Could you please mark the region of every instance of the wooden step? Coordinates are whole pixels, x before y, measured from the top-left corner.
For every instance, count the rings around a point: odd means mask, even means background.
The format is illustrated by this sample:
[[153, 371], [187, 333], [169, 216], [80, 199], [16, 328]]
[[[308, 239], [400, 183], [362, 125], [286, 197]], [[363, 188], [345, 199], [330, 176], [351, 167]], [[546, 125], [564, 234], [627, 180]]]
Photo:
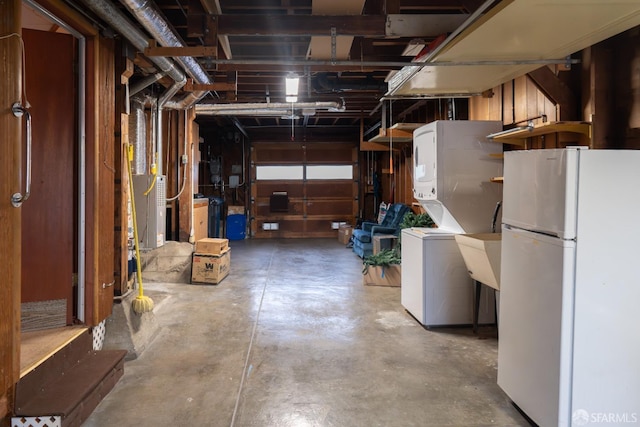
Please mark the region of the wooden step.
[[62, 426], [80, 426], [87, 418], [107, 393], [112, 389], [123, 374], [126, 350], [93, 351], [91, 335], [87, 330], [43, 362], [20, 380], [16, 388], [15, 416], [20, 417], [35, 417], [58, 416], [62, 419]]

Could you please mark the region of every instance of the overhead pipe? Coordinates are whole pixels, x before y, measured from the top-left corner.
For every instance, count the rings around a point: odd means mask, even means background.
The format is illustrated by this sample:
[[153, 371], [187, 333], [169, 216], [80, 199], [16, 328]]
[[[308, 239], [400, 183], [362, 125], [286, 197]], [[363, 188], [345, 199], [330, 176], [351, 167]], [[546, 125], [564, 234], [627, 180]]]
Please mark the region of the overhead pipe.
[[207, 62], [211, 64], [222, 65], [249, 65], [253, 66], [272, 65], [283, 67], [312, 67], [316, 66], [325, 67], [328, 69], [339, 69], [340, 67], [375, 68], [408, 68], [418, 70], [425, 67], [441, 67], [464, 66], [487, 65], [529, 65], [578, 64], [581, 60], [564, 58], [556, 59], [512, 60], [485, 60], [438, 62], [429, 63], [419, 62], [395, 61], [373, 61], [351, 60], [340, 60], [336, 61], [326, 60], [283, 60], [275, 58], [273, 59], [260, 59], [256, 60], [248, 59], [208, 59]]
[[[83, 0], [84, 3], [95, 13], [128, 40], [137, 50], [142, 51], [149, 47], [148, 36], [141, 31], [119, 10], [107, 0]], [[158, 57], [154, 56], [149, 58], [162, 72], [178, 83], [186, 84], [187, 78], [184, 72], [171, 60], [165, 57]], [[165, 103], [165, 108], [178, 109], [186, 109], [204, 97], [208, 91], [198, 91], [190, 93], [181, 99], [176, 101], [172, 100]], [[190, 77], [194, 78], [199, 84], [210, 84], [211, 82], [206, 73], [192, 58], [189, 58], [189, 69], [185, 68]]]
[[[157, 7], [153, 2], [146, 0], [120, 0], [123, 5], [130, 11], [137, 20], [152, 36], [161, 45], [165, 47], [186, 47], [186, 44], [168, 23]], [[183, 56], [174, 58], [183, 68], [189, 76], [195, 80], [197, 84], [212, 84], [213, 82], [209, 75], [193, 57]], [[187, 108], [198, 101], [208, 93], [208, 91], [197, 91], [189, 94], [179, 105]]]
[[[148, 37], [126, 18], [121, 11], [117, 9], [108, 0], [83, 0], [84, 3], [95, 13], [123, 36], [139, 51], [143, 51], [149, 46]], [[164, 57], [150, 57], [149, 59], [163, 72], [165, 73], [175, 81], [186, 81], [186, 76], [173, 61]]]
[[136, 82], [135, 84], [131, 85], [129, 92], [129, 96], [133, 96], [140, 92], [149, 86], [158, 81], [165, 76], [165, 73], [161, 72], [159, 73], [155, 73], [144, 78]]
[[130, 99], [131, 109], [131, 113], [129, 117], [129, 135], [134, 151], [134, 156], [132, 168], [132, 173], [135, 175], [139, 175], [147, 173], [147, 165], [146, 158], [147, 154], [146, 145], [146, 119], [144, 109], [145, 100], [138, 97], [134, 97]]
[[258, 115], [262, 114], [269, 115], [278, 115], [284, 112], [288, 115], [292, 109], [297, 110], [325, 110], [335, 112], [342, 112], [346, 111], [345, 105], [338, 102], [304, 102], [288, 103], [245, 103], [223, 104], [196, 104], [195, 109], [197, 115], [241, 115]]

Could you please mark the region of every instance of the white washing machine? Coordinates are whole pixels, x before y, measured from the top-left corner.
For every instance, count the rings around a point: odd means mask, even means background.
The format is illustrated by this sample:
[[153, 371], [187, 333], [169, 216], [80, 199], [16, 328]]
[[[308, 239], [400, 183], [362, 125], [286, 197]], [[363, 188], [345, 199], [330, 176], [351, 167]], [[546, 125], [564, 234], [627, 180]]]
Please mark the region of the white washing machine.
[[[453, 233], [431, 228], [408, 228], [402, 230], [401, 245], [402, 262], [401, 267], [401, 302], [405, 309], [424, 326], [473, 325], [474, 282], [469, 275]], [[479, 324], [495, 324], [494, 291], [485, 287], [481, 294], [479, 317]]]

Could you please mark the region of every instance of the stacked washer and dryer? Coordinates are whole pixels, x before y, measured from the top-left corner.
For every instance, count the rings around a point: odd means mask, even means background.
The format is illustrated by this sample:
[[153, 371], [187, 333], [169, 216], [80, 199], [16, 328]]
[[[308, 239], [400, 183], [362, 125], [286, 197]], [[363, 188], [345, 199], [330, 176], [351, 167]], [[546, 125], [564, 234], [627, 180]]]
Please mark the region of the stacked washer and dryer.
[[[485, 233], [491, 231], [491, 221], [497, 204], [502, 198], [502, 184], [489, 181], [493, 177], [502, 176], [502, 144], [489, 142], [485, 136], [502, 130], [502, 123], [498, 121], [457, 121], [435, 121], [415, 130], [413, 143], [414, 197], [424, 208], [436, 224], [438, 228], [409, 228], [402, 230], [401, 243], [402, 268], [401, 303], [409, 313], [425, 326], [471, 325], [473, 321], [473, 293], [474, 285], [455, 240], [454, 235], [465, 233]], [[483, 292], [480, 306], [479, 323], [495, 323], [495, 300], [493, 292]]]

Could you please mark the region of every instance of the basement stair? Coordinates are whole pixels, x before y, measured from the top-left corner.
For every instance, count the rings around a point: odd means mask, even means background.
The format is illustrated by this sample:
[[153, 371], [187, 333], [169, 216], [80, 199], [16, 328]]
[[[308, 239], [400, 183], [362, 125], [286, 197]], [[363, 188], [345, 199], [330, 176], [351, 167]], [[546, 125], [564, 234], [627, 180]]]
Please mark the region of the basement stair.
[[124, 373], [124, 358], [128, 352], [124, 350], [94, 350], [92, 335], [88, 328], [81, 327], [67, 327], [52, 331], [40, 331], [34, 335], [27, 335], [22, 344], [21, 368], [21, 377], [16, 388], [15, 415], [12, 419], [12, 427], [63, 427], [80, 426], [115, 385]]

